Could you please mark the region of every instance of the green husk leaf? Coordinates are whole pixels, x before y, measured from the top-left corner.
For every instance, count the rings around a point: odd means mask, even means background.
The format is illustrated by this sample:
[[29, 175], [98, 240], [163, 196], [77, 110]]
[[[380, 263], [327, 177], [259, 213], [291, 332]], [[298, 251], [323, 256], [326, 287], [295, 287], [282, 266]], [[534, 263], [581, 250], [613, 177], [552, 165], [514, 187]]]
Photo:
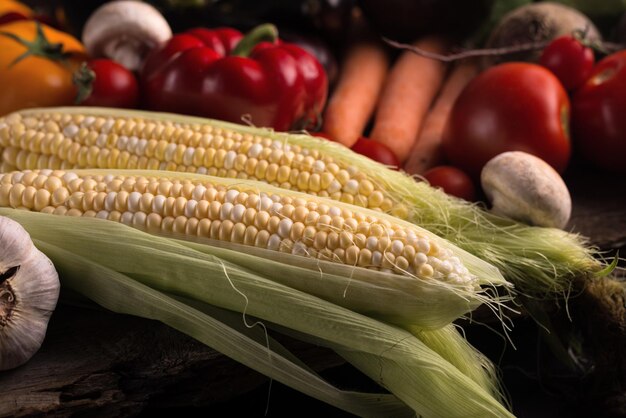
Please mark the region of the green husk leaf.
[[499, 378], [498, 372], [491, 361], [483, 354], [471, 345], [460, 333], [454, 325], [450, 325], [434, 332], [413, 327], [408, 327], [407, 330], [417, 337], [429, 347], [435, 351], [467, 376], [486, 390], [502, 403], [507, 404], [507, 400], [504, 395], [502, 387], [498, 386]]
[[391, 394], [373, 394], [339, 390], [325, 381], [282, 346], [259, 329], [246, 327], [240, 314], [205, 305], [202, 311], [194, 308], [187, 303], [155, 290], [111, 269], [45, 242], [34, 239], [35, 244], [51, 259], [61, 275], [63, 288], [78, 292], [111, 311], [160, 321], [190, 336], [241, 363], [269, 377], [326, 403], [360, 416], [382, 417], [391, 416], [413, 416], [412, 411]]
[[[320, 344], [336, 350], [349, 361], [390, 391], [418, 414], [425, 416], [483, 416], [512, 416], [505, 407], [486, 389], [456, 368], [412, 334], [398, 327], [387, 324], [267, 279], [239, 266], [181, 245], [167, 238], [152, 236], [116, 223], [92, 219], [60, 217], [16, 210], [3, 209], [0, 213], [18, 220], [37, 241], [55, 245], [79, 257], [89, 257], [100, 266], [114, 270], [161, 292], [172, 293], [270, 322], [307, 336]], [[125, 291], [112, 289], [109, 299], [111, 304], [121, 310], [131, 305], [144, 306], [151, 311], [155, 308], [145, 304], [142, 295], [131, 295], [129, 300], [115, 301]], [[69, 233], [76, 229], [87, 238], [78, 245]], [[116, 249], [110, 252], [97, 245], [106, 235], [101, 231], [108, 231], [107, 245]], [[99, 294], [109, 287], [105, 280], [95, 293]], [[148, 246], [144, 249], [136, 242], [143, 239]], [[80, 282], [87, 270], [75, 279]], [[53, 228], [63, 223], [63, 228]]]
[[[460, 386], [450, 387], [441, 384], [441, 378], [451, 371], [458, 372], [457, 367], [443, 369], [422, 364], [423, 357], [416, 357], [407, 353], [413, 349], [411, 337], [405, 337], [383, 352], [378, 353], [367, 351], [354, 350], [341, 344], [330, 343], [313, 335], [304, 334], [293, 330], [279, 328], [281, 332], [302, 340], [331, 348], [380, 385], [388, 389], [402, 399], [409, 399], [420, 404], [425, 404], [425, 408], [421, 408], [417, 411], [424, 417], [446, 417], [450, 416], [467, 417], [496, 416], [513, 416], [505, 409], [493, 410], [486, 415], [484, 411], [476, 412], [476, 407], [484, 403], [484, 398], [466, 398]], [[467, 355], [466, 360], [476, 361], [470, 353], [453, 353], [454, 348], [449, 348], [446, 353], [445, 345], [451, 342], [448, 337], [455, 335], [448, 331], [455, 329], [447, 327], [442, 330], [430, 331], [423, 331], [428, 334], [423, 342], [421, 334], [416, 340], [428, 346], [434, 346], [432, 353], [438, 356], [448, 354], [453, 361], [458, 360]], [[434, 385], [438, 393], [445, 393], [449, 395], [443, 400], [429, 398], [430, 393], [416, 392], [415, 387], [421, 387], [430, 383]], [[491, 382], [486, 392], [493, 391], [492, 396], [501, 400], [503, 396], [498, 387]], [[441, 401], [454, 402], [456, 412], [443, 412], [446, 408], [442, 405]], [[420, 373], [414, 375], [411, 371], [415, 368], [420, 368]], [[396, 376], [403, 376], [400, 381], [396, 380]], [[476, 366], [476, 362], [467, 368]], [[454, 337], [451, 346], [455, 345]], [[472, 380], [467, 375], [463, 377]]]

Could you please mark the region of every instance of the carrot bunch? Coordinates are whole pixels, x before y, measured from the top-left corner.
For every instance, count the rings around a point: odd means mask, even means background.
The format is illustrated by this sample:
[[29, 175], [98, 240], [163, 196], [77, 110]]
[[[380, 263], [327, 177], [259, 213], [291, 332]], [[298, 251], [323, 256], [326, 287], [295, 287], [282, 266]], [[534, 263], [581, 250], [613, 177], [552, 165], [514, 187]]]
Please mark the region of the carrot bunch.
[[[381, 43], [355, 43], [351, 46], [345, 57], [336, 87], [330, 97], [324, 116], [323, 130], [329, 137], [351, 148], [360, 137], [366, 136], [391, 150], [402, 164], [404, 170], [411, 174], [421, 174], [442, 162], [441, 140], [448, 116], [456, 99], [465, 86], [478, 72], [478, 65], [472, 61], [462, 61], [452, 67], [441, 61], [421, 56], [409, 50], [404, 51], [392, 62], [388, 52]], [[429, 36], [417, 40], [413, 45], [421, 50], [444, 55], [449, 49], [449, 42], [440, 36]]]

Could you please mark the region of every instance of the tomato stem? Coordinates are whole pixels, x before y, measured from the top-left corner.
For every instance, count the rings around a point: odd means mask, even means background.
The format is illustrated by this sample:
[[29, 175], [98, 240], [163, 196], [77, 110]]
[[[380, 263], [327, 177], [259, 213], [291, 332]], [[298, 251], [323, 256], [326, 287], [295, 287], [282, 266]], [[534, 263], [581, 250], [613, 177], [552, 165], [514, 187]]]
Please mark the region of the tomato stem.
[[12, 33], [0, 31], [0, 36], [4, 36], [17, 42], [26, 47], [26, 51], [10, 63], [9, 68], [15, 65], [24, 59], [30, 56], [37, 56], [55, 61], [65, 61], [71, 54], [64, 52], [62, 43], [50, 43], [46, 36], [40, 23], [35, 21], [36, 29], [36, 35], [34, 41], [28, 41]]
[[278, 31], [275, 25], [271, 24], [263, 24], [254, 28], [243, 37], [231, 52], [233, 56], [247, 57], [256, 45], [263, 41], [274, 42], [278, 39]]
[[78, 70], [73, 74], [72, 79], [73, 84], [77, 87], [77, 94], [75, 100], [75, 104], [80, 104], [90, 96], [93, 90], [93, 82], [95, 81], [96, 75], [94, 71], [89, 68], [86, 62], [83, 62]]

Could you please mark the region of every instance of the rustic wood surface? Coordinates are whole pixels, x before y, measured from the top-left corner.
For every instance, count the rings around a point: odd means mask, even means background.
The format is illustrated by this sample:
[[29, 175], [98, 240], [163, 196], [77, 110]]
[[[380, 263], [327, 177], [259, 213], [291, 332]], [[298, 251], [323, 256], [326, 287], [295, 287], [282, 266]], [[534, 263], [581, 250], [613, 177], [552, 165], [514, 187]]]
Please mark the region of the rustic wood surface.
[[[589, 167], [580, 166], [564, 175], [566, 182], [570, 188], [573, 202], [572, 216], [568, 228], [589, 238], [594, 245], [606, 250], [622, 250], [626, 248], [626, 174], [616, 174], [600, 173]], [[620, 251], [621, 255], [626, 255], [624, 251]]]
[[[150, 404], [165, 407], [205, 405], [231, 398], [267, 382], [267, 378], [182, 334], [158, 322], [91, 309], [60, 305], [51, 320], [47, 337], [40, 351], [25, 365], [14, 370], [0, 373], [0, 416], [20, 416], [41, 415], [63, 417], [86, 414], [109, 417], [136, 415]], [[287, 344], [315, 369], [320, 370], [341, 364], [342, 360], [332, 352], [289, 339]]]
[[[0, 373], [0, 416], [44, 416], [65, 417], [78, 415], [97, 416], [134, 416], [164, 408], [179, 408], [223, 404], [226, 411], [247, 402], [246, 393], [256, 393], [257, 398], [270, 397], [263, 388], [259, 395], [259, 387], [268, 388], [268, 379], [160, 323], [96, 310], [60, 305], [51, 320], [47, 337], [40, 351], [25, 365], [15, 370]], [[607, 250], [626, 249], [626, 184], [623, 177], [605, 175], [582, 169], [566, 176], [575, 203], [569, 228], [588, 237], [593, 244]], [[288, 339], [286, 344], [316, 370], [334, 370], [344, 362], [330, 351]], [[257, 407], [258, 416], [273, 416], [261, 405]], [[286, 397], [292, 398], [298, 394], [288, 393]], [[355, 372], [354, 379], [364, 379]], [[316, 401], [310, 401], [310, 405], [317, 406]]]

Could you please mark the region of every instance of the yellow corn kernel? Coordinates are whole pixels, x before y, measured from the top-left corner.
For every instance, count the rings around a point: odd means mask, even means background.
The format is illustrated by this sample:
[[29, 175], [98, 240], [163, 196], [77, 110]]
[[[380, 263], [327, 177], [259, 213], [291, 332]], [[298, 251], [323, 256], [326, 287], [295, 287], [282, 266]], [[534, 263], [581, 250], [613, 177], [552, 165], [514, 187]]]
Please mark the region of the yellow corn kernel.
[[[265, 186], [250, 182], [242, 186], [237, 183], [220, 183], [220, 179], [198, 176], [183, 180], [162, 175], [145, 177], [132, 175], [90, 175], [79, 172], [65, 172], [61, 170], [36, 170], [29, 172], [0, 173], [0, 206], [26, 209], [59, 215], [97, 217], [123, 223], [133, 227], [154, 231], [165, 231], [188, 236], [208, 238], [238, 244], [347, 264], [354, 267], [380, 269], [396, 274], [420, 276], [445, 280], [449, 277], [456, 282], [474, 279], [451, 253], [431, 240], [417, 229], [394, 223], [388, 218], [377, 218], [374, 212], [363, 213], [356, 207], [350, 208], [311, 196], [302, 197], [282, 194], [275, 189], [269, 193], [262, 191]], [[300, 159], [307, 164], [310, 160]]]
[[27, 111], [15, 113], [0, 119], [0, 149], [5, 148], [0, 162], [3, 168], [32, 169], [49, 167], [155, 169], [192, 172], [242, 179], [251, 178], [274, 184], [280, 187], [302, 191], [373, 209], [377, 208], [403, 218], [410, 216], [409, 208], [405, 204], [393, 200], [368, 174], [328, 153], [313, 146], [298, 143], [298, 138], [289, 136], [279, 140], [270, 137], [270, 132], [259, 131], [258, 135], [238, 131], [235, 126], [211, 126], [212, 120], [205, 123], [178, 123], [174, 115], [171, 120], [158, 119], [147, 113], [136, 113], [129, 111], [110, 111], [108, 116], [91, 115], [88, 108], [78, 108], [74, 111]]

